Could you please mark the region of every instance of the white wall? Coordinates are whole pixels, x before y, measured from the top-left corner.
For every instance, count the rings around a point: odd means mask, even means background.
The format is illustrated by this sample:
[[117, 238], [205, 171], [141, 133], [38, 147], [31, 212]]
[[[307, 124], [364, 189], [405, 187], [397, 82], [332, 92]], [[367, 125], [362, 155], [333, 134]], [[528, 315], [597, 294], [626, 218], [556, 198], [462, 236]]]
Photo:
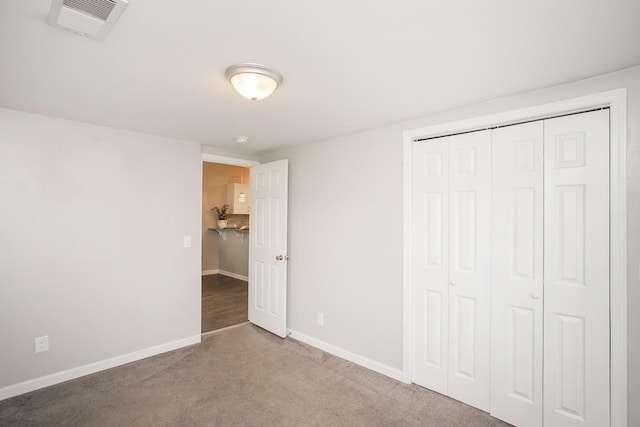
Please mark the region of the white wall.
[[[627, 88], [628, 104], [628, 321], [629, 425], [640, 425], [640, 364], [635, 362], [640, 359], [640, 264], [640, 66], [630, 69], [574, 83], [484, 103], [361, 133], [268, 154], [261, 160], [266, 161], [286, 158], [290, 159], [289, 266], [289, 328], [305, 335], [397, 369], [402, 369], [402, 131], [538, 105], [619, 88]], [[316, 314], [319, 310], [325, 314], [325, 326], [316, 325]]]
[[219, 269], [224, 272], [231, 273], [245, 278], [248, 277], [249, 232], [243, 232], [225, 231], [226, 240], [221, 236], [217, 235], [219, 248]]
[[[402, 162], [401, 136], [394, 130], [384, 129], [335, 139], [276, 154], [270, 158], [289, 158], [289, 289], [288, 322], [291, 329], [394, 368], [401, 368], [402, 332]], [[324, 327], [316, 324], [317, 312], [324, 312]], [[398, 151], [392, 148], [396, 141], [400, 143]]]
[[[201, 163], [200, 146], [194, 143], [45, 117], [0, 108], [0, 396], [18, 383], [156, 346], [200, 336], [200, 229]], [[49, 352], [34, 354], [34, 337], [49, 335]], [[194, 245], [189, 249], [183, 248], [183, 235], [192, 235]]]

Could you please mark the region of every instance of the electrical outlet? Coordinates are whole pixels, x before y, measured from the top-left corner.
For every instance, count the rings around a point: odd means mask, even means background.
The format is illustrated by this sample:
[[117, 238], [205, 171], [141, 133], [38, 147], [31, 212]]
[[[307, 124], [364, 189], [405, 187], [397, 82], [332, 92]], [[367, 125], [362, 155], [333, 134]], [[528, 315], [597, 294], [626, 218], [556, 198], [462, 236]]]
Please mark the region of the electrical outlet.
[[323, 324], [324, 326], [324, 314], [320, 312], [318, 312], [317, 315], [317, 324], [322, 326]]
[[48, 351], [49, 347], [48, 336], [43, 336], [41, 337], [36, 337], [35, 340], [35, 353], [39, 353], [41, 352]]
[[183, 247], [186, 248], [191, 248], [192, 246], [192, 239], [190, 235], [187, 235], [183, 236]]

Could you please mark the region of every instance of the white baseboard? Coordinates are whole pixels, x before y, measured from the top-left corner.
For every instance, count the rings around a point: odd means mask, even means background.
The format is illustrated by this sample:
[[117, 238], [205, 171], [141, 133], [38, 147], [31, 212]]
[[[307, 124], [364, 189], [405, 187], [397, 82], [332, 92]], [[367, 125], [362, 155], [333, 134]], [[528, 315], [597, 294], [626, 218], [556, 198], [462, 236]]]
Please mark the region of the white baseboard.
[[219, 274], [221, 274], [230, 277], [240, 280], [247, 281], [248, 283], [248, 277], [246, 276], [240, 275], [235, 273], [229, 272], [223, 270], [219, 270]]
[[0, 388], [0, 400], [2, 400], [25, 393], [60, 383], [125, 364], [160, 354], [169, 351], [199, 343], [202, 340], [200, 335], [190, 337], [147, 348], [86, 365], [51, 374], [16, 384]]
[[217, 269], [213, 270], [203, 270], [202, 272], [202, 276], [210, 275], [219, 274], [238, 279], [239, 280], [247, 281], [248, 283], [248, 276], [241, 275], [223, 270]]
[[317, 348], [334, 355], [389, 377], [402, 382], [402, 371], [388, 366], [336, 346], [330, 344], [293, 330], [289, 330], [289, 336], [294, 339]]

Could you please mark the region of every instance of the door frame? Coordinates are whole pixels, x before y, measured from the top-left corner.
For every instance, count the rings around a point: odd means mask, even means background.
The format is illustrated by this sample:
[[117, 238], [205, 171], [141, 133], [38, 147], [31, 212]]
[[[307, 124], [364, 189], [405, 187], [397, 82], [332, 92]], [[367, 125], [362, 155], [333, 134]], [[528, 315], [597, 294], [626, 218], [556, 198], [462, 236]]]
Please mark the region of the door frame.
[[411, 358], [412, 354], [412, 277], [413, 251], [412, 184], [413, 144], [416, 139], [428, 138], [516, 123], [602, 107], [610, 107], [610, 358], [610, 426], [627, 426], [627, 223], [626, 178], [627, 98], [626, 88], [614, 90], [521, 109], [435, 125], [403, 132], [403, 358], [402, 381], [411, 384], [412, 374]]
[[[201, 162], [215, 163], [249, 168], [255, 165], [259, 164], [259, 162], [254, 160], [232, 157], [218, 155], [201, 152]], [[199, 302], [200, 306], [200, 315], [202, 311], [201, 291], [197, 292], [200, 296]], [[200, 200], [200, 212], [202, 216], [202, 203], [203, 198], [201, 193]], [[200, 258], [202, 261], [202, 239], [200, 239]], [[200, 269], [199, 274], [202, 274], [202, 262], [199, 263]], [[202, 325], [200, 324], [201, 332], [200, 330], [200, 335], [202, 335]], [[202, 224], [202, 217], [200, 219], [200, 224]], [[203, 171], [201, 166], [201, 176]], [[202, 182], [202, 175], [201, 180]]]
[[237, 166], [246, 167], [250, 168], [252, 166], [259, 164], [259, 162], [254, 160], [239, 158], [218, 155], [206, 153], [201, 153], [201, 160], [204, 162], [216, 163]]

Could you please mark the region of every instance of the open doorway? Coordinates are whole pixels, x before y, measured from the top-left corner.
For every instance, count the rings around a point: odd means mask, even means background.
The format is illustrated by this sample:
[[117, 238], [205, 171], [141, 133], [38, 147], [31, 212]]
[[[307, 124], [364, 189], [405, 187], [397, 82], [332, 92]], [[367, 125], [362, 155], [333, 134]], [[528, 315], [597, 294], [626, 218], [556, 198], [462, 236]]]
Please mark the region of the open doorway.
[[202, 334], [248, 321], [248, 282], [249, 226], [249, 190], [250, 169], [246, 167], [204, 161], [202, 169], [203, 173], [202, 199], [202, 303], [201, 330]]

